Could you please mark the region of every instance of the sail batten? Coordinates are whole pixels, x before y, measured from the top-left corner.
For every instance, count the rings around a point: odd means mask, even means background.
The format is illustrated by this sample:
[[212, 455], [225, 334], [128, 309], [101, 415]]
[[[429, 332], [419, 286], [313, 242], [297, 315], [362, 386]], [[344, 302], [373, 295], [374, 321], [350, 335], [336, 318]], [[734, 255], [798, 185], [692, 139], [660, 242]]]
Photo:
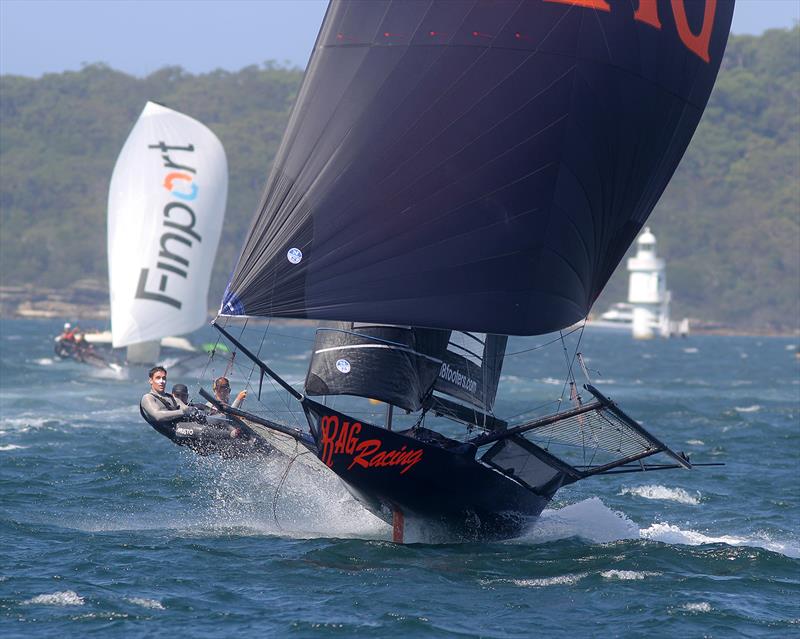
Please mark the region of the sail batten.
[[[677, 166], [700, 119], [721, 63], [733, 10], [729, 1], [678, 3], [658, 0], [641, 16], [625, 3], [612, 3], [603, 12], [572, 2], [415, 2], [334, 0], [330, 5], [260, 207], [223, 300], [221, 313], [379, 323], [516, 335], [540, 334], [570, 326], [585, 316], [657, 202]], [[687, 38], [683, 20], [698, 32]]]

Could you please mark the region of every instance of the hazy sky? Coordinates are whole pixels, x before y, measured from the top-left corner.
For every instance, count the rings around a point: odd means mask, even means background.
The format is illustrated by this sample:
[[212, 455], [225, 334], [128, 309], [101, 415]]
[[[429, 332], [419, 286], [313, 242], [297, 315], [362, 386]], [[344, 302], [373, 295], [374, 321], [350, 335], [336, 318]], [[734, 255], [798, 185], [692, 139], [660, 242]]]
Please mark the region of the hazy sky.
[[[80, 69], [84, 63], [102, 62], [127, 73], [142, 76], [168, 65], [178, 65], [193, 73], [205, 72], [218, 68], [235, 71], [245, 66], [271, 60], [292, 66], [305, 67], [327, 4], [324, 0], [0, 0], [0, 73], [38, 77], [44, 73]], [[737, 0], [732, 29], [734, 33], [758, 34], [772, 27], [790, 27], [800, 21], [800, 0]]]

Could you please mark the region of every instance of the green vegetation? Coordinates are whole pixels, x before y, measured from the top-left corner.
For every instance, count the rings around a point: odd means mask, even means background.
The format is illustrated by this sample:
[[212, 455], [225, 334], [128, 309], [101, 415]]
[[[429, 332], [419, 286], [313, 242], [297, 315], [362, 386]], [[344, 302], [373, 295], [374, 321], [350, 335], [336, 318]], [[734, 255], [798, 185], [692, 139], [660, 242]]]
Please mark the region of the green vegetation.
[[[667, 283], [673, 294], [672, 318], [687, 316], [723, 323], [741, 329], [783, 331], [800, 329], [800, 27], [789, 30], [771, 30], [760, 36], [731, 36], [723, 64], [706, 111], [683, 160], [648, 222], [657, 236], [659, 254], [667, 259]], [[627, 275], [623, 265], [616, 272], [594, 309], [601, 312], [612, 302], [626, 300]]]
[[[0, 82], [0, 283], [60, 287], [85, 277], [107, 280], [105, 222], [108, 183], [117, 155], [146, 100], [155, 100], [199, 119], [215, 131], [225, 145], [230, 171], [228, 210], [208, 303], [215, 307], [237, 255], [277, 149], [303, 73], [269, 64], [232, 73], [221, 71], [195, 76], [171, 66], [139, 80], [101, 65], [35, 79], [2, 75]], [[800, 27], [792, 30], [772, 30], [759, 37], [732, 36], [714, 93], [690, 148], [649, 222], [659, 240], [659, 253], [668, 259], [668, 281], [674, 297], [673, 315], [715, 320], [740, 329], [794, 330], [800, 318]], [[611, 302], [625, 300], [627, 276], [621, 267], [594, 308], [600, 312]]]

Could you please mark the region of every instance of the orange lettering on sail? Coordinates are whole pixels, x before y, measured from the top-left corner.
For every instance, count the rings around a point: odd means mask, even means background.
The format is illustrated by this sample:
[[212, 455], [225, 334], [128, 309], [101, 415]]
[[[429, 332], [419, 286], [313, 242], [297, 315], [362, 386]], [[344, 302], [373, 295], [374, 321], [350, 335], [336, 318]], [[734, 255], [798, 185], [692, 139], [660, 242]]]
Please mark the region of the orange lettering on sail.
[[706, 0], [702, 27], [700, 32], [697, 36], [691, 31], [686, 13], [685, 0], [670, 0], [679, 36], [684, 44], [693, 52], [706, 62], [710, 62], [709, 47], [717, 4], [717, 0]]
[[642, 22], [651, 26], [657, 29], [661, 29], [661, 23], [658, 15], [657, 0], [639, 0], [639, 5], [634, 14], [634, 20]]
[[175, 180], [179, 180], [192, 181], [192, 176], [185, 173], [176, 172], [172, 172], [165, 176], [163, 185], [166, 189], [171, 190], [174, 188], [173, 184]]

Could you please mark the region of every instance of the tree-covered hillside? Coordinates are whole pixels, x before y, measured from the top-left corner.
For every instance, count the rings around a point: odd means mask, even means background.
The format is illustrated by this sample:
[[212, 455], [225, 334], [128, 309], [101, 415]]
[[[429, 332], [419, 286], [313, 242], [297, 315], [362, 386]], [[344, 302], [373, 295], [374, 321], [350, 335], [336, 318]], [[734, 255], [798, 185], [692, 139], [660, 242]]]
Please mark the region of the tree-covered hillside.
[[3, 284], [32, 283], [55, 288], [87, 276], [107, 279], [105, 222], [109, 182], [116, 158], [147, 100], [155, 100], [200, 120], [217, 134], [226, 149], [230, 175], [228, 209], [213, 282], [213, 297], [218, 300], [263, 187], [270, 162], [276, 151], [303, 73], [295, 70], [249, 67], [235, 73], [219, 71], [197, 77], [176, 68], [165, 68], [141, 80], [99, 65], [89, 66], [79, 72], [45, 75], [40, 79], [0, 76], [0, 268]]
[[[60, 287], [84, 277], [107, 278], [105, 224], [108, 183], [117, 155], [146, 100], [155, 100], [201, 120], [217, 134], [226, 148], [230, 173], [228, 212], [213, 278], [209, 306], [217, 304], [260, 195], [302, 76], [301, 72], [271, 66], [248, 67], [236, 73], [221, 71], [195, 76], [176, 68], [165, 68], [145, 78], [135, 78], [98, 64], [79, 71], [46, 75], [38, 79], [0, 76], [0, 283]], [[715, 91], [690, 148], [650, 221], [659, 241], [659, 252], [668, 259], [668, 280], [674, 296], [674, 314], [719, 321], [741, 329], [778, 330], [797, 329], [800, 318], [800, 29], [770, 31], [759, 37], [731, 37]], [[625, 298], [626, 275], [621, 267], [595, 309]]]
[[[667, 259], [667, 282], [673, 293], [673, 318], [687, 316], [720, 322], [734, 327], [762, 330], [797, 330], [800, 325], [800, 27], [792, 30], [772, 30], [759, 37], [731, 36], [712, 97], [688, 150], [648, 223], [658, 238], [658, 252]], [[609, 303], [626, 299], [627, 276], [622, 264], [594, 309], [603, 310]]]

